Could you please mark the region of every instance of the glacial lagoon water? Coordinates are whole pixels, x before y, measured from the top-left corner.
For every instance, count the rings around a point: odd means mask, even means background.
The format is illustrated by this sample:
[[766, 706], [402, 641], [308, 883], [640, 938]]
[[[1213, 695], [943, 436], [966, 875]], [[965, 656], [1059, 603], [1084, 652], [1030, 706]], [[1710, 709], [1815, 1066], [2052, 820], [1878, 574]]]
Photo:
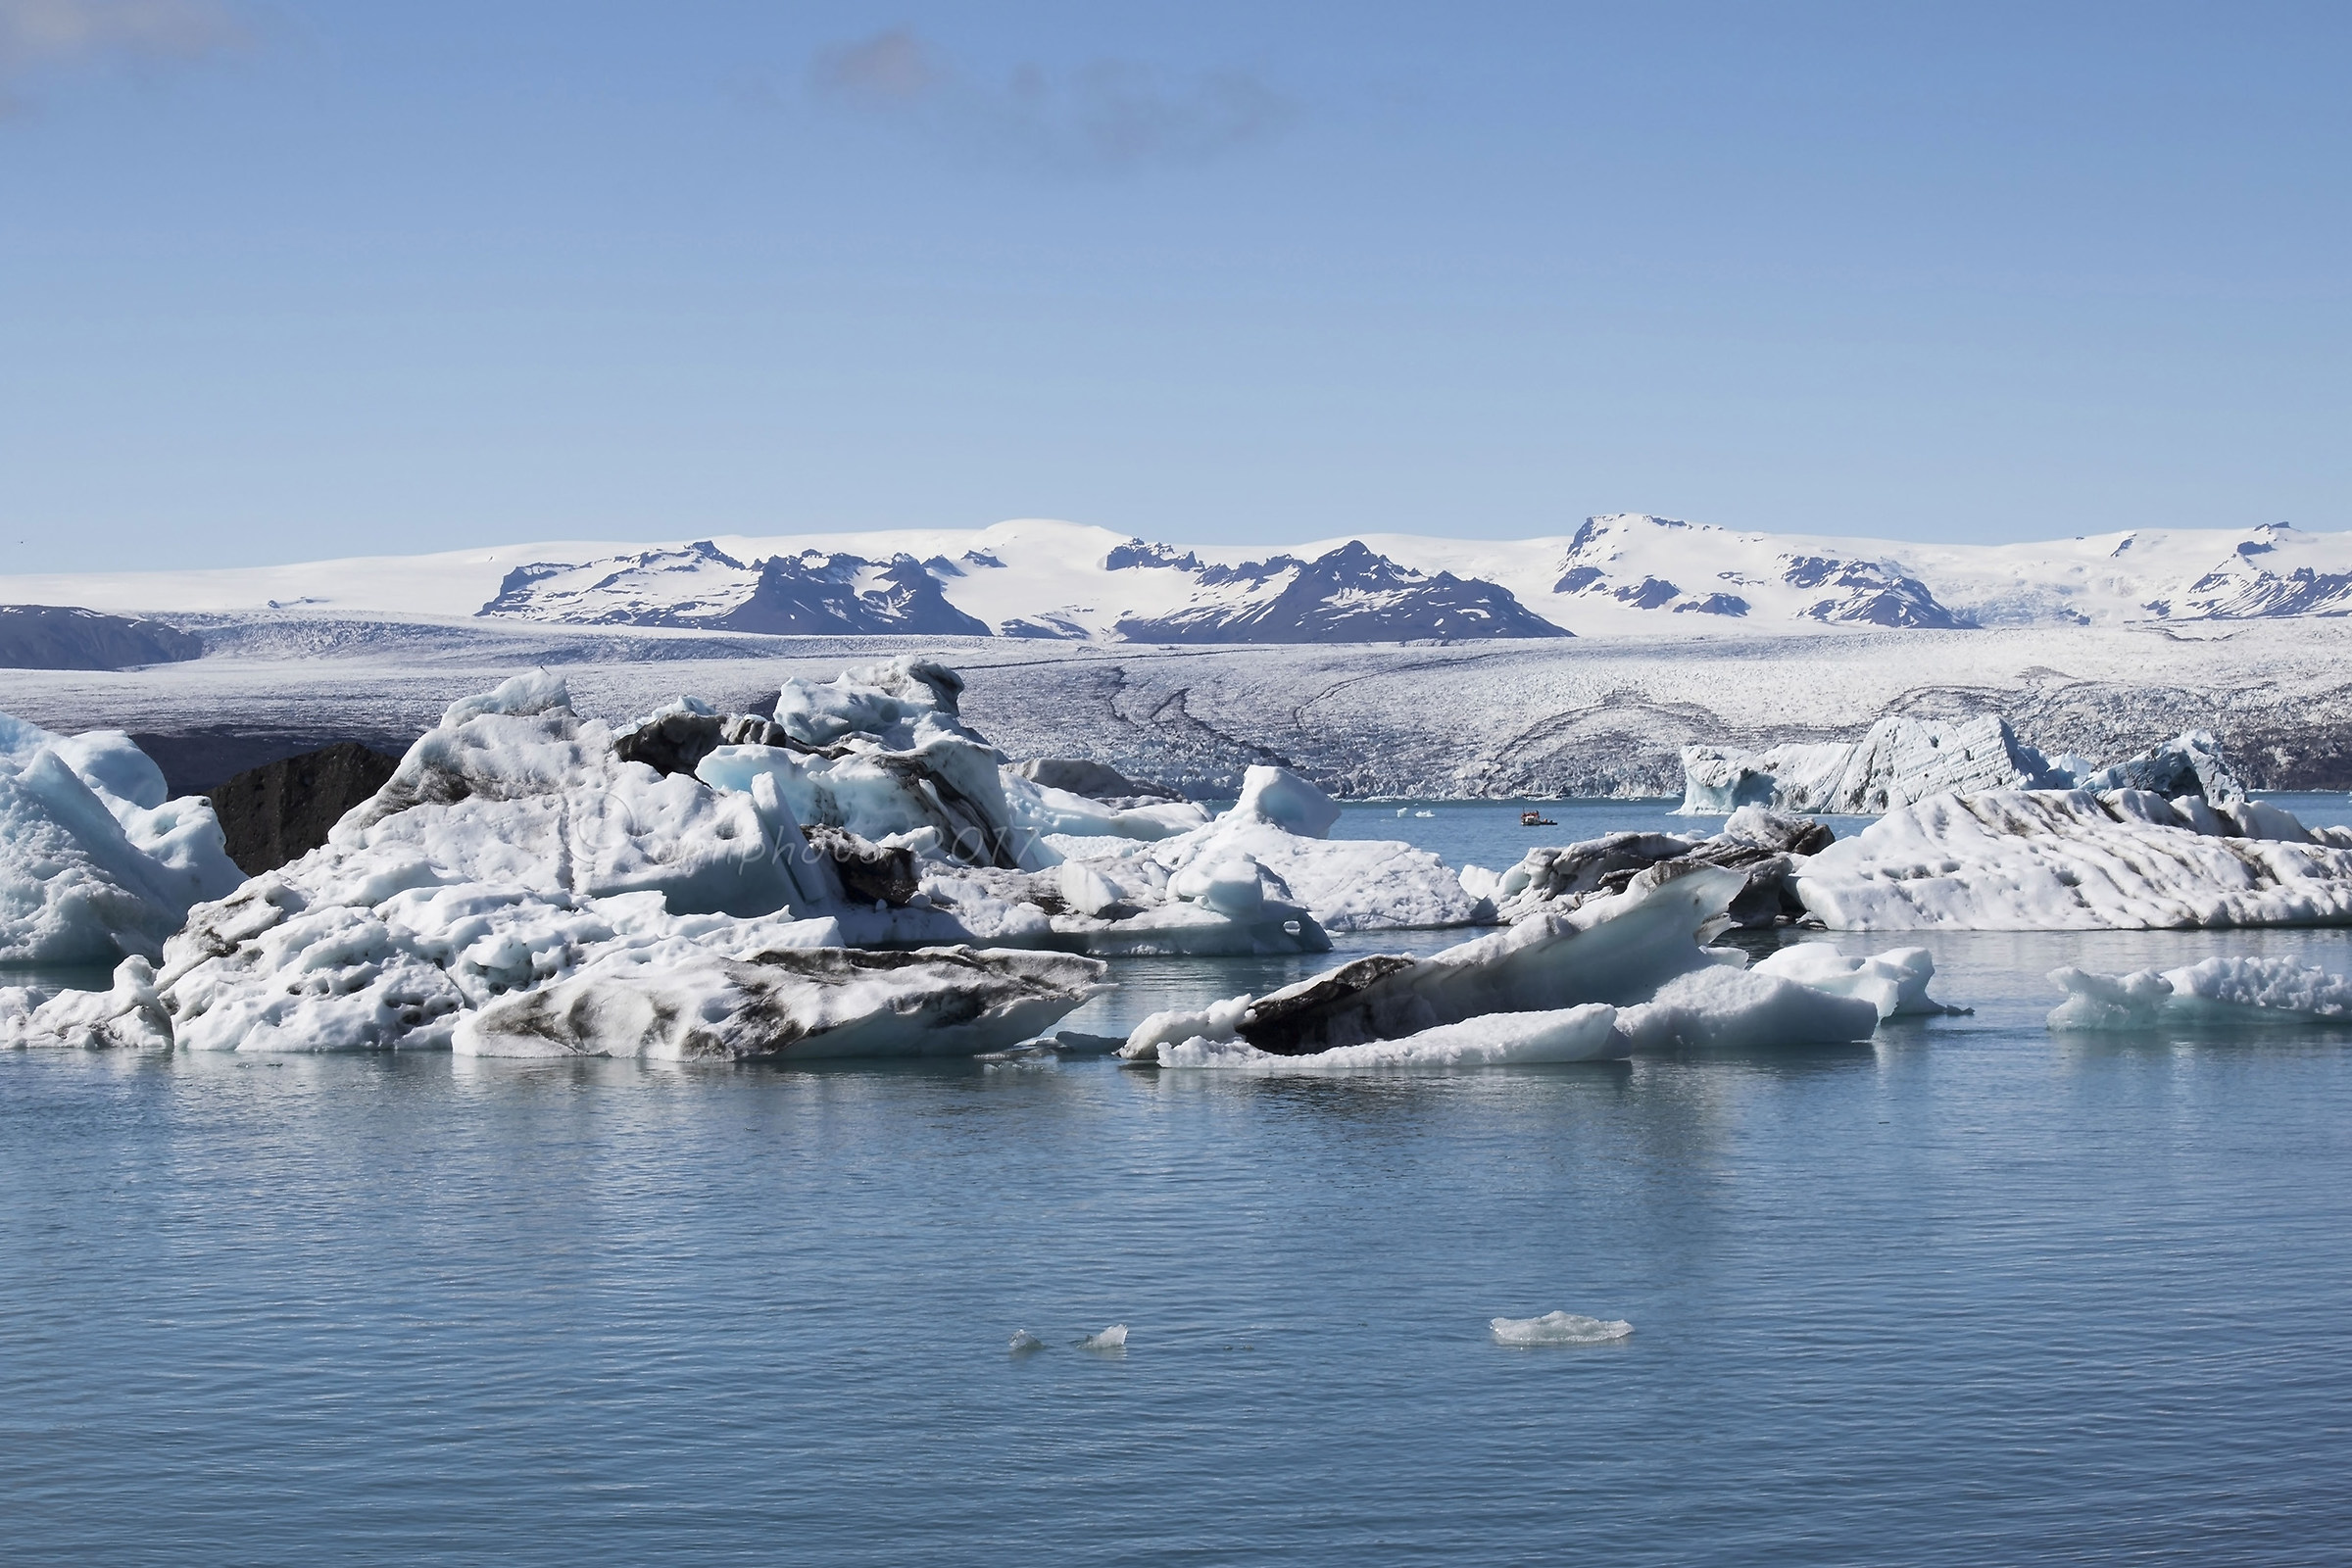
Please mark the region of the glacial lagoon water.
[[[1468, 1563], [2313, 1563], [2352, 1554], [2352, 1029], [2058, 1039], [2043, 1031], [2054, 964], [2128, 969], [2224, 952], [2286, 953], [2352, 969], [2352, 935], [2338, 932], [1932, 936], [1941, 996], [1975, 1014], [1891, 1024], [1869, 1046], [1574, 1066], [1291, 1079], [1062, 1064], [779, 1067], [0, 1053], [0, 1555], [12, 1562]], [[1125, 965], [1126, 988], [1073, 1022], [1108, 1030], [1155, 1006], [1279, 982], [1300, 962], [1170, 960]], [[1530, 840], [1511, 808], [1352, 808], [1341, 831], [1395, 835], [1493, 866]], [[1518, 1348], [1494, 1343], [1487, 1320], [1557, 1310], [1635, 1324], [1617, 1343]], [[1608, 826], [1668, 826], [1661, 805], [1549, 803], [1558, 842]], [[1130, 1326], [1123, 1351], [1076, 1347], [1111, 1323]], [[2286, 801], [2317, 821], [2343, 800]]]

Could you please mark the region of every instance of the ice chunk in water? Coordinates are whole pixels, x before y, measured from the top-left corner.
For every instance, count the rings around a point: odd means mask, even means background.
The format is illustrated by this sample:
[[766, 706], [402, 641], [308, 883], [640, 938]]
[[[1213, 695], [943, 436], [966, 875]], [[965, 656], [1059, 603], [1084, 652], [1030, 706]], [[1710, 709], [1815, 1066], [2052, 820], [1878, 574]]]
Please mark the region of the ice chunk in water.
[[1123, 1323], [1108, 1325], [1102, 1331], [1080, 1342], [1080, 1348], [1092, 1350], [1104, 1350], [1125, 1349], [1129, 1327]]
[[1501, 1344], [1519, 1346], [1602, 1344], [1625, 1339], [1633, 1333], [1633, 1325], [1627, 1320], [1604, 1320], [1556, 1310], [1542, 1316], [1523, 1319], [1496, 1317], [1489, 1322], [1494, 1340]]

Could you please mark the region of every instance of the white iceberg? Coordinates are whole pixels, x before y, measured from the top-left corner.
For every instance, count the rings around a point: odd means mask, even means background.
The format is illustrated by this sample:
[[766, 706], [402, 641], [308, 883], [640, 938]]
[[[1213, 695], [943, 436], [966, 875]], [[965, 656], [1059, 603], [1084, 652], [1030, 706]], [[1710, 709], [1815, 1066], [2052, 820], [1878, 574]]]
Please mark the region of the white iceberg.
[[1939, 1014], [1955, 1010], [1929, 998], [1927, 988], [1935, 973], [1932, 955], [1925, 948], [1901, 948], [1875, 955], [1849, 956], [1824, 942], [1803, 942], [1781, 948], [1754, 962], [1752, 972], [1792, 980], [1818, 991], [1869, 1001], [1883, 1019], [1903, 1015]]
[[2110, 975], [2062, 966], [2048, 977], [2068, 996], [2047, 1017], [2048, 1028], [2058, 1031], [2132, 1031], [2174, 1026], [2228, 1028], [2352, 1022], [2352, 978], [2281, 957], [2213, 956], [2183, 967]]
[[1727, 814], [1742, 806], [1757, 805], [1784, 811], [1874, 815], [1941, 793], [2025, 789], [2056, 782], [2042, 754], [2019, 742], [2005, 719], [1987, 715], [1966, 720], [1925, 720], [1895, 715], [1878, 720], [1858, 742], [1785, 743], [1758, 753], [1697, 746], [1684, 748], [1685, 799], [1679, 814]]
[[1490, 1330], [1496, 1343], [1512, 1346], [1591, 1345], [1617, 1342], [1633, 1335], [1633, 1326], [1629, 1321], [1599, 1319], [1556, 1310], [1538, 1317], [1519, 1319], [1497, 1317], [1490, 1320]]
[[[1347, 1065], [1464, 1064], [1498, 1059], [1514, 1049], [1548, 1053], [1514, 1059], [1586, 1059], [1644, 1049], [1749, 1047], [1866, 1040], [1879, 1024], [1883, 986], [1868, 996], [1834, 994], [1779, 973], [1746, 973], [1744, 954], [1703, 945], [1729, 925], [1727, 906], [1746, 882], [1740, 871], [1708, 866], [1659, 866], [1638, 874], [1622, 893], [1597, 897], [1423, 958], [1385, 955], [1363, 957], [1264, 996], [1227, 998], [1202, 1007], [1161, 1011], [1136, 1026], [1120, 1055], [1165, 1066], [1230, 1065], [1271, 1071], [1258, 1057]], [[1884, 960], [1876, 973], [1900, 1001], [1906, 980], [1924, 988], [1933, 966], [1922, 953]], [[1849, 989], [1863, 989], [1840, 968], [1838, 979]]]
[[128, 955], [154, 959], [194, 904], [231, 891], [243, 878], [225, 855], [221, 831], [210, 803], [199, 797], [169, 799], [161, 770], [122, 732], [105, 730], [67, 738], [0, 714], [0, 965], [114, 965]]
[[155, 989], [153, 969], [146, 958], [133, 955], [117, 965], [109, 991], [52, 991], [21, 987], [0, 987], [0, 1043], [20, 1048], [42, 1047], [170, 1050], [173, 1042], [172, 1021]]
[[1652, 1053], [1676, 1050], [1746, 1051], [1868, 1041], [1882, 1019], [1873, 1000], [1822, 990], [1784, 976], [1721, 964], [1678, 975], [1659, 985], [1649, 1001], [1618, 1008], [1616, 1024], [1632, 1051]]
[[2001, 930], [2171, 929], [2352, 923], [2352, 834], [2340, 829], [2310, 830], [2278, 808], [2253, 803], [2232, 808], [2134, 792], [2034, 791], [1937, 797], [1900, 809], [1812, 857], [1793, 872], [1792, 883], [1808, 913], [1830, 928], [1848, 930], [1976, 929]]
[[1605, 1004], [1591, 1004], [1548, 1011], [1489, 1013], [1396, 1040], [1372, 1041], [1305, 1055], [1269, 1054], [1237, 1039], [1211, 1040], [1198, 1036], [1156, 1049], [1159, 1066], [1218, 1068], [1275, 1075], [1393, 1068], [1452, 1068], [1578, 1062], [1622, 1058], [1632, 1045], [1615, 1026], [1618, 1010]]

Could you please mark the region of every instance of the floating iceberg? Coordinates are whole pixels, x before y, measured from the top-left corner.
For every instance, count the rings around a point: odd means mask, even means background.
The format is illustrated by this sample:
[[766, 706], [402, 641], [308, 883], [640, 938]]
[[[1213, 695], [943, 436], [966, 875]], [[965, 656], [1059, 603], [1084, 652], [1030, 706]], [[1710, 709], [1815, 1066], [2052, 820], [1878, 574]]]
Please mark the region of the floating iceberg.
[[1647, 1002], [1619, 1008], [1616, 1022], [1631, 1051], [1753, 1051], [1790, 1046], [1852, 1043], [1869, 1039], [1882, 1019], [1874, 1001], [1826, 991], [1784, 976], [1726, 964], [1695, 970], [1664, 981]]
[[2217, 956], [2166, 971], [2143, 970], [2118, 976], [2062, 967], [2049, 976], [2068, 996], [2048, 1016], [2048, 1027], [2060, 1031], [2131, 1031], [2172, 1026], [2233, 1028], [2352, 1021], [2352, 978], [2279, 957]]
[[113, 965], [128, 955], [155, 959], [193, 905], [232, 890], [243, 878], [224, 852], [222, 834], [210, 803], [199, 797], [169, 799], [162, 771], [121, 731], [105, 731], [65, 737], [0, 714], [0, 965]]
[[2077, 774], [2072, 780], [2074, 786], [2097, 793], [2126, 789], [2149, 792], [2169, 798], [2194, 795], [2215, 806], [2233, 806], [2244, 801], [2244, 787], [2223, 758], [2218, 739], [2207, 731], [2190, 731], [2117, 764]]
[[1590, 1345], [1616, 1342], [1632, 1336], [1634, 1326], [1626, 1320], [1603, 1320], [1557, 1310], [1539, 1317], [1520, 1319], [1497, 1317], [1490, 1321], [1491, 1334], [1499, 1343], [1512, 1346]]
[[1633, 1048], [1616, 1026], [1617, 1008], [1594, 1004], [1546, 1011], [1490, 1013], [1451, 1024], [1438, 1025], [1408, 1037], [1336, 1048], [1306, 1055], [1270, 1054], [1239, 1040], [1210, 1040], [1198, 1036], [1157, 1049], [1157, 1062], [1164, 1067], [1210, 1067], [1272, 1075], [1402, 1067], [1459, 1067], [1559, 1063], [1622, 1058]]
[[1934, 973], [1933, 957], [1925, 948], [1903, 948], [1869, 956], [1847, 956], [1826, 943], [1808, 942], [1783, 947], [1753, 963], [1752, 972], [1795, 981], [1818, 991], [1869, 1001], [1882, 1020], [1901, 1015], [1942, 1014], [1956, 1010], [1934, 1001], [1926, 992]]
[[784, 1057], [794, 1059], [981, 1054], [1030, 1038], [1102, 990], [1106, 966], [1099, 960], [1059, 954], [934, 949], [911, 953], [826, 949], [817, 951], [774, 950], [745, 960], [707, 956], [658, 966], [633, 956], [607, 957], [567, 979], [495, 1000], [459, 1022], [453, 1044], [460, 1054], [513, 1056], [593, 1055], [667, 1059]]
[[1515, 921], [1549, 908], [1572, 907], [1587, 898], [1623, 892], [1635, 877], [1656, 867], [1687, 868], [1704, 865], [1743, 871], [1746, 884], [1727, 906], [1734, 925], [1762, 928], [1797, 918], [1804, 912], [1786, 881], [1797, 862], [1835, 841], [1827, 825], [1750, 805], [1733, 811], [1720, 834], [1704, 839], [1659, 833], [1620, 832], [1559, 848], [1531, 849], [1518, 864], [1497, 875], [1472, 865], [1459, 874], [1465, 889], [1494, 901], [1503, 918]]
[[[1040, 955], [930, 954], [882, 975], [900, 955], [812, 956], [856, 943], [968, 940], [966, 923], [937, 906], [875, 907], [849, 902], [858, 874], [878, 875], [865, 844], [838, 826], [803, 829], [773, 771], [718, 790], [679, 769], [710, 730], [732, 726], [684, 703], [628, 732], [635, 745], [619, 746], [608, 725], [573, 714], [564, 683], [540, 674], [452, 706], [372, 799], [338, 822], [324, 847], [191, 911], [186, 928], [168, 942], [158, 987], [181, 1048], [241, 1051], [463, 1049], [488, 1053], [679, 1054], [991, 1050], [1034, 1035], [1089, 996], [1100, 971], [1084, 959]], [[903, 793], [945, 811], [955, 803], [919, 768], [902, 777]], [[515, 999], [568, 980], [562, 1016]], [[946, 725], [920, 726], [931, 743], [957, 738]], [[657, 754], [672, 770], [621, 753]]]
[[1785, 743], [1757, 753], [1694, 746], [1683, 749], [1686, 789], [1681, 814], [1727, 814], [1742, 806], [1757, 805], [1778, 810], [1837, 814], [1878, 814], [1940, 793], [2034, 788], [2054, 781], [2042, 754], [2018, 742], [2006, 719], [1989, 715], [1956, 722], [1892, 716], [1878, 720], [1858, 742]]
[[118, 965], [109, 991], [48, 991], [19, 987], [0, 988], [0, 1044], [22, 1047], [106, 1048], [135, 1050], [170, 1050], [173, 1039], [171, 1019], [155, 989], [153, 969], [146, 958], [134, 955]]
[[2245, 793], [2212, 733], [2192, 730], [2104, 769], [2068, 756], [2052, 760], [2019, 741], [2004, 718], [1986, 715], [1967, 720], [1942, 721], [1894, 716], [1881, 719], [1857, 742], [1784, 743], [1757, 753], [1693, 745], [1684, 749], [1685, 798], [1679, 815], [1724, 814], [1750, 804], [1781, 810], [1857, 815], [1883, 813], [1940, 794], [2081, 788], [2097, 793], [2129, 789], [2174, 797], [2194, 796], [2223, 807], [2242, 802]]
[[2169, 929], [2352, 923], [2352, 830], [2308, 830], [2287, 811], [2258, 803], [2219, 808], [2191, 796], [2171, 802], [2140, 792], [2034, 791], [1939, 797], [1902, 808], [1813, 857], [1793, 873], [1793, 884], [1808, 912], [1832, 929]]
[[[1818, 989], [1783, 973], [1747, 973], [1743, 954], [1703, 946], [1731, 923], [1726, 908], [1746, 883], [1740, 870], [1664, 863], [1637, 874], [1623, 892], [1590, 898], [1424, 958], [1385, 955], [1363, 957], [1262, 997], [1228, 998], [1200, 1008], [1156, 1012], [1135, 1028], [1120, 1055], [1164, 1066], [1237, 1066], [1276, 1071], [1259, 1057], [1302, 1059], [1338, 1067], [1587, 1059], [1646, 1049], [1752, 1047], [1867, 1039], [1878, 1025], [1886, 991], [1901, 997], [1899, 981], [1864, 997]], [[1880, 960], [1879, 980], [1899, 973], [1923, 988], [1932, 969], [1924, 952]], [[1860, 990], [1840, 968], [1839, 983]]]

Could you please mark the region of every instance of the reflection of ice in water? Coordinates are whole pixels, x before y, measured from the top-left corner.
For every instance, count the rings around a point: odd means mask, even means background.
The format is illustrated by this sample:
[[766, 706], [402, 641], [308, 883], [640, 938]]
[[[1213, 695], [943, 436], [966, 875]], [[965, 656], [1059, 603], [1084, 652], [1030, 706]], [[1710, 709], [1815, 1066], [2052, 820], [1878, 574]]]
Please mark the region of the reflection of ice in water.
[[1627, 1320], [1603, 1320], [1557, 1310], [1542, 1316], [1523, 1319], [1496, 1317], [1489, 1323], [1494, 1339], [1501, 1344], [1519, 1346], [1603, 1344], [1630, 1337], [1634, 1326]]
[[1125, 1323], [1109, 1325], [1099, 1333], [1080, 1342], [1079, 1348], [1093, 1350], [1124, 1350], [1129, 1330]]
[[1010, 1337], [1007, 1347], [1008, 1353], [1014, 1356], [1024, 1356], [1044, 1348], [1042, 1340], [1025, 1330], [1016, 1330]]

